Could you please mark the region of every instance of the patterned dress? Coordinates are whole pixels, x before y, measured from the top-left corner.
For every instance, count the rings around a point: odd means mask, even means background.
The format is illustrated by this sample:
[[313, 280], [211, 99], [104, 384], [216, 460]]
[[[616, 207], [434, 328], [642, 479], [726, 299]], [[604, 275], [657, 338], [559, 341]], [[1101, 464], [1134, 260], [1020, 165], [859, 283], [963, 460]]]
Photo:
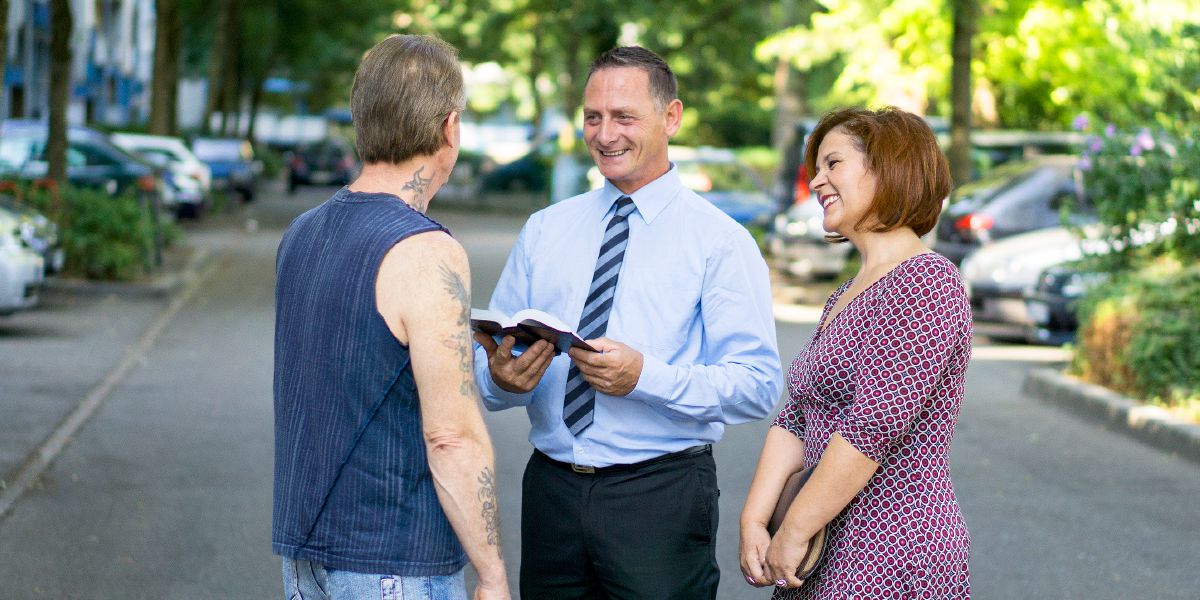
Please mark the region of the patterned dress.
[[[854, 298], [799, 351], [788, 372], [790, 400], [774, 422], [803, 439], [805, 467], [818, 463], [833, 433], [840, 433], [852, 446], [881, 465], [866, 486], [833, 521], [823, 566], [798, 589], [776, 589], [773, 599], [851, 599], [968, 598], [970, 540], [950, 479], [948, 453], [964, 394], [964, 379], [971, 352], [971, 316], [968, 298], [955, 266], [939, 254], [925, 253], [906, 260]], [[851, 282], [836, 290], [826, 303], [821, 323]]]

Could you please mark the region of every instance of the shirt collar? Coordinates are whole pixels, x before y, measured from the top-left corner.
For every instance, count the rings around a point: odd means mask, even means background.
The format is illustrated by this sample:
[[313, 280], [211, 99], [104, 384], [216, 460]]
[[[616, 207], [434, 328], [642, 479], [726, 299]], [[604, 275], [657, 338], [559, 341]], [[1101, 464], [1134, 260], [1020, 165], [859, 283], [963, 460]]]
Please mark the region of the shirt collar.
[[[647, 223], [652, 222], [676, 196], [682, 188], [679, 177], [677, 168], [674, 163], [670, 163], [670, 169], [658, 178], [640, 188], [628, 196], [633, 200], [638, 212]], [[604, 202], [606, 216], [612, 212], [612, 206], [618, 198], [627, 195], [622, 192], [606, 179], [601, 195]]]

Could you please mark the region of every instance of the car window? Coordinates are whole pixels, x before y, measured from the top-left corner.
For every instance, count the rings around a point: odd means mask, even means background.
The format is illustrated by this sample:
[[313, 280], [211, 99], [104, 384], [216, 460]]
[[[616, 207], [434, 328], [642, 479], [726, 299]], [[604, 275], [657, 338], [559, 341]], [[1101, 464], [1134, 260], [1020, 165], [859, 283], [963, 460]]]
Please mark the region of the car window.
[[83, 152], [78, 147], [68, 147], [66, 154], [67, 164], [68, 167], [83, 167], [87, 165], [87, 159]]
[[[107, 167], [115, 167], [121, 164], [101, 148], [88, 144], [82, 144], [77, 146], [73, 144], [69, 147], [80, 153], [86, 166]], [[68, 164], [72, 166], [77, 166], [68, 158]]]
[[242, 144], [240, 140], [197, 139], [193, 145], [193, 153], [200, 159], [206, 161], [237, 161], [242, 159]]
[[36, 144], [34, 139], [26, 138], [0, 137], [0, 169], [7, 170], [20, 170], [36, 153]]
[[157, 156], [165, 159], [169, 162], [181, 162], [182, 159], [172, 152], [163, 148], [139, 148], [135, 150], [144, 156]]

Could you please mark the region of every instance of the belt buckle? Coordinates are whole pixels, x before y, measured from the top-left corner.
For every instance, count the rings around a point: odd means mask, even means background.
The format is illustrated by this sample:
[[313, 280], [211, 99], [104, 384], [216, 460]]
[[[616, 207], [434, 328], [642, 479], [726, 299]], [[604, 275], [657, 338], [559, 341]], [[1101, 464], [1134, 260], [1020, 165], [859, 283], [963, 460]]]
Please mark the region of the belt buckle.
[[570, 465], [572, 470], [576, 473], [585, 474], [595, 474], [595, 468], [591, 466], [579, 465], [572, 463]]

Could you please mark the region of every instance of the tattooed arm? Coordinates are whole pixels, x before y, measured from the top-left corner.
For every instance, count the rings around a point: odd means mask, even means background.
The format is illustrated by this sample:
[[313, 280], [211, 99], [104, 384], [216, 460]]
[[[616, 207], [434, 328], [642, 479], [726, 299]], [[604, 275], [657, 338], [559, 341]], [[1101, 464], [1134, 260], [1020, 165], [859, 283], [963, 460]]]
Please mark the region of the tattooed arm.
[[469, 331], [470, 275], [465, 252], [455, 240], [441, 232], [416, 235], [394, 246], [381, 263], [375, 289], [378, 309], [399, 341], [408, 345], [419, 395], [424, 435], [430, 469], [440, 503], [480, 576], [475, 598], [508, 598], [507, 581], [500, 548], [500, 528], [493, 449], [481, 415], [473, 370], [474, 354]]

